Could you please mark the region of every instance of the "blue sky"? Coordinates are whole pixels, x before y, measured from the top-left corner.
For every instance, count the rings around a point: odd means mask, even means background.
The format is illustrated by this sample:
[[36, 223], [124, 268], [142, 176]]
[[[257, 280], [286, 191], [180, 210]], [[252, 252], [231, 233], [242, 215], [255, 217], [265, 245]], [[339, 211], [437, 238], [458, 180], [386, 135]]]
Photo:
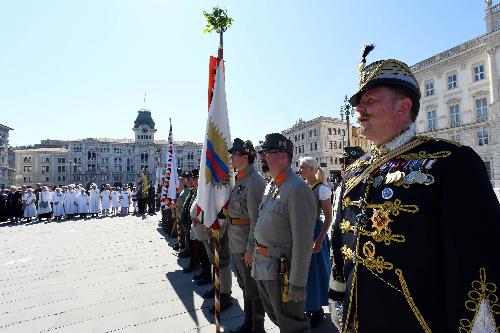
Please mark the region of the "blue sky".
[[[78, 139], [92, 137], [133, 138], [132, 128], [138, 109], [145, 107], [151, 110], [158, 130], [156, 139], [168, 138], [168, 119], [172, 118], [175, 139], [202, 142], [206, 126], [207, 104], [208, 58], [217, 51], [218, 35], [202, 33], [205, 23], [202, 11], [217, 5], [225, 7], [234, 19], [234, 26], [225, 34], [226, 86], [232, 136], [259, 141], [267, 133], [280, 131], [291, 126], [300, 118], [307, 120], [321, 115], [338, 117], [344, 95], [354, 92], [357, 84], [357, 66], [361, 45], [366, 42], [375, 42], [376, 48], [368, 58], [368, 62], [384, 58], [396, 58], [412, 64], [485, 33], [483, 0], [380, 0], [376, 1], [362, 0], [341, 1], [337, 0], [243, 0], [221, 1], [183, 0], [100, 0], [72, 1], [68, 0], [36, 1], [19, 0], [0, 2], [0, 123], [13, 128], [10, 138], [12, 146], [38, 143], [42, 139]], [[146, 105], [142, 102], [145, 90], [147, 94]]]

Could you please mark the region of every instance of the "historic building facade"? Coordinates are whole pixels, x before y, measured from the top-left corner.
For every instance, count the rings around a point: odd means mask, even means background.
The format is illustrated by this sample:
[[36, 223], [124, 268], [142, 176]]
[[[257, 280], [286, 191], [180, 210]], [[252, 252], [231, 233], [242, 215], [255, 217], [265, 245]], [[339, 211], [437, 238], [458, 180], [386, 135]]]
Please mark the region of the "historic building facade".
[[343, 153], [343, 148], [349, 140], [351, 146], [359, 146], [367, 152], [370, 147], [370, 143], [364, 136], [360, 135], [358, 128], [349, 124], [349, 131], [347, 131], [347, 124], [339, 119], [321, 116], [314, 119], [307, 121], [300, 119], [290, 128], [282, 131], [282, 134], [292, 140], [294, 147], [294, 153], [292, 167], [295, 171], [298, 171], [300, 157], [305, 156], [315, 157], [326, 172], [328, 178], [334, 178], [340, 175], [340, 159]]
[[9, 141], [9, 131], [14, 129], [7, 126], [0, 124], [0, 185], [8, 185], [11, 183], [10, 178], [12, 171], [12, 167], [9, 163], [9, 148], [10, 150]]
[[418, 63], [412, 66], [420, 86], [422, 93], [420, 112], [416, 122], [418, 132], [422, 134], [451, 140], [472, 147], [481, 157], [485, 163], [494, 188], [500, 197], [500, 93], [499, 89], [500, 61], [500, 4], [492, 6], [491, 1], [485, 1], [485, 8], [486, 34], [461, 44]]
[[[135, 135], [134, 139], [89, 138], [80, 140], [43, 140], [32, 149], [16, 150], [17, 185], [32, 185], [37, 183], [61, 185], [72, 183], [81, 183], [85, 185], [93, 182], [99, 185], [106, 184], [125, 184], [137, 182], [141, 173], [144, 172], [148, 179], [154, 182], [157, 176], [158, 166], [165, 162], [167, 140], [155, 140], [155, 134], [157, 130], [149, 110], [141, 109], [134, 123], [133, 131]], [[202, 144], [185, 141], [175, 141], [174, 146], [174, 153], [178, 163], [178, 167], [185, 171], [191, 170], [198, 167], [201, 159]]]

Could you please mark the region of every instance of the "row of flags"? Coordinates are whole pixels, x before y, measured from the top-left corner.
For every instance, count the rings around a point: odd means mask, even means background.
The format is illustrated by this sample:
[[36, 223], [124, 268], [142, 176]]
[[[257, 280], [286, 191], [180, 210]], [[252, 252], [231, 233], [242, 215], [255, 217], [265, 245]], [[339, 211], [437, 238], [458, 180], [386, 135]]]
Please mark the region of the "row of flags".
[[[231, 139], [225, 87], [225, 69], [222, 48], [219, 48], [218, 57], [210, 57], [209, 68], [208, 109], [208, 116], [202, 154], [200, 163], [199, 182], [197, 197], [197, 213], [203, 212], [203, 223], [208, 227], [215, 229], [219, 228], [223, 222], [218, 219], [217, 215], [227, 207], [232, 186], [232, 176], [230, 164], [230, 157], [228, 150], [231, 146]], [[169, 137], [166, 149], [166, 157], [161, 178], [161, 205], [171, 207], [175, 206], [176, 191], [179, 186], [179, 182], [173, 141], [172, 124], [170, 123]]]

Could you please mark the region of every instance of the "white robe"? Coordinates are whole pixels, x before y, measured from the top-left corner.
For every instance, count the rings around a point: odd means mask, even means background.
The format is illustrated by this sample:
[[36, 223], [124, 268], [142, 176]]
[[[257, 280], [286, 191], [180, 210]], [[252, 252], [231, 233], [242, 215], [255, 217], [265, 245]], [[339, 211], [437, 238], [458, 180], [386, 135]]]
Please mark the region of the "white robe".
[[25, 203], [24, 211], [23, 216], [27, 218], [34, 217], [38, 216], [37, 215], [37, 211], [35, 203], [35, 194], [31, 193], [33, 194], [24, 194], [23, 199]]
[[89, 196], [85, 193], [80, 193], [77, 198], [78, 213], [80, 214], [89, 213]]
[[113, 208], [118, 207], [120, 206], [119, 197], [120, 193], [117, 191], [112, 191], [111, 194], [111, 205]]
[[[38, 194], [38, 214], [43, 214], [50, 213], [52, 210], [50, 203], [51, 201], [51, 196], [50, 192], [46, 191], [40, 191]], [[42, 201], [45, 202], [47, 202], [47, 206], [45, 208], [41, 207], [41, 203]]]
[[102, 209], [109, 209], [110, 207], [110, 202], [111, 204], [110, 197], [110, 191], [108, 190], [103, 190], [100, 195], [101, 197]]
[[76, 200], [76, 194], [74, 190], [70, 190], [65, 193], [64, 202], [64, 207], [65, 213], [69, 215], [78, 213], [77, 212], [77, 208], [75, 204]]
[[124, 208], [129, 208], [130, 204], [130, 192], [126, 191], [122, 191], [121, 194], [120, 199], [121, 197], [121, 207]]
[[64, 194], [60, 192], [58, 195], [55, 191], [52, 196], [53, 208], [53, 215], [56, 217], [63, 216], [65, 213], [63, 204], [64, 200]]
[[95, 214], [100, 213], [101, 209], [100, 191], [97, 189], [93, 190], [90, 190], [90, 204], [89, 209], [90, 213]]

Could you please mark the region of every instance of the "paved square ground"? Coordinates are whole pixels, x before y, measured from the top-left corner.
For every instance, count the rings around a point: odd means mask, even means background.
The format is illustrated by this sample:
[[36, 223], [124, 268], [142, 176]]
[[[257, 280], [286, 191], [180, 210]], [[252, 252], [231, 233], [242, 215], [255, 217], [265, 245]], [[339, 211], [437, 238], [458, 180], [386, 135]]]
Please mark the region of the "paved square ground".
[[[0, 332], [194, 332], [215, 332], [213, 315], [208, 312], [213, 300], [204, 300], [201, 295], [209, 286], [200, 287], [193, 285], [191, 279], [194, 274], [185, 274], [180, 271], [187, 263], [186, 259], [179, 260], [168, 244], [176, 241], [164, 237], [158, 222], [158, 215], [139, 217], [135, 216], [69, 221], [55, 221], [17, 225], [0, 224]], [[237, 300], [232, 308], [222, 312], [222, 328], [227, 331], [238, 326], [242, 320], [242, 293], [233, 276], [233, 297]], [[335, 331], [327, 317], [314, 332], [330, 332]], [[280, 332], [277, 328], [266, 317], [266, 332]]]

